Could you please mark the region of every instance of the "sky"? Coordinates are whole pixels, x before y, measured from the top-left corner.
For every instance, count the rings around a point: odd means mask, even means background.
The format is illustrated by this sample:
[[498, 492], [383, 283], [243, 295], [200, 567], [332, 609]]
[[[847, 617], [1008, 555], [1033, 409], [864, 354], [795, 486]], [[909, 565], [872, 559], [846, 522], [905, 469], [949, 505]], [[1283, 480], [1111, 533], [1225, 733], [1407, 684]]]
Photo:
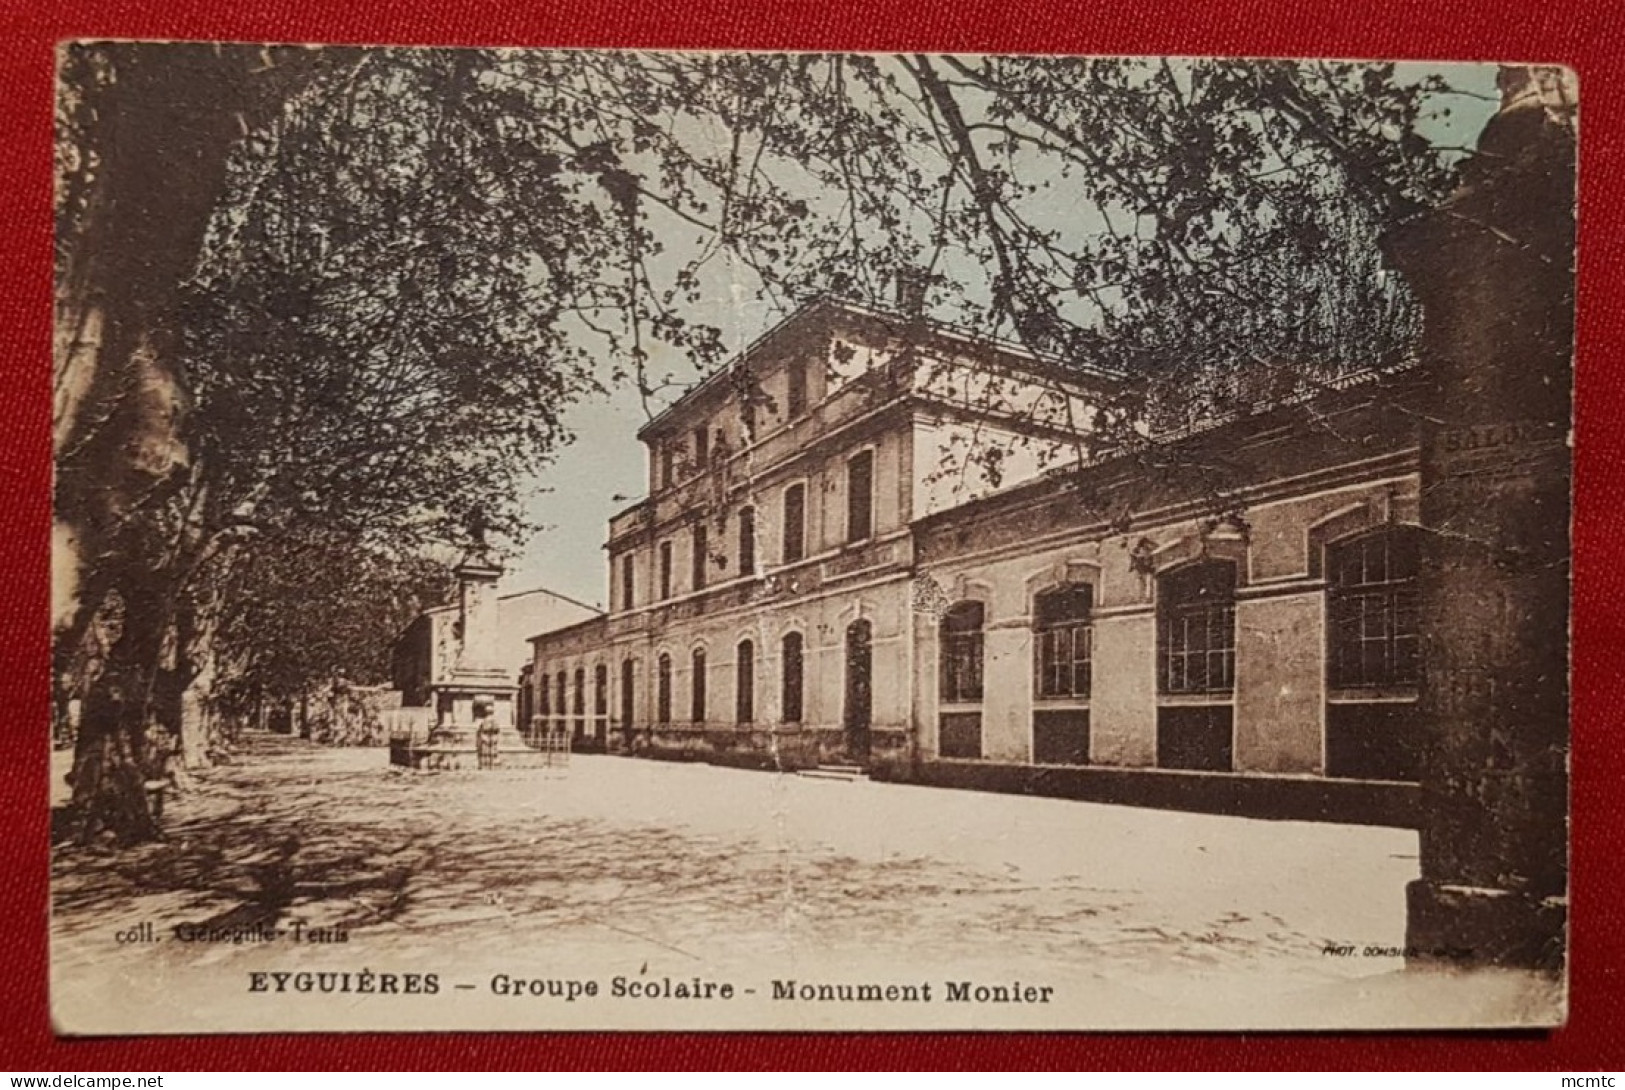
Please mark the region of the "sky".
[[[576, 437], [533, 482], [534, 493], [526, 506], [531, 517], [542, 526], [511, 561], [502, 583], [503, 594], [542, 587], [603, 609], [608, 595], [607, 561], [602, 548], [610, 516], [646, 495], [646, 453], [634, 434], [649, 417], [640, 396], [628, 385], [569, 406], [563, 419]], [[1400, 77], [1437, 73], [1467, 94], [1447, 96], [1424, 127], [1424, 135], [1443, 146], [1470, 146], [1494, 109], [1496, 66], [1475, 64], [1401, 64]], [[721, 251], [711, 269], [706, 298], [691, 317], [723, 329], [723, 343], [735, 353], [788, 315], [754, 296], [755, 276], [742, 268], [729, 266], [726, 251]], [[690, 362], [656, 353], [650, 361], [650, 373], [697, 377]], [[653, 406], [656, 411], [680, 395], [680, 389]]]

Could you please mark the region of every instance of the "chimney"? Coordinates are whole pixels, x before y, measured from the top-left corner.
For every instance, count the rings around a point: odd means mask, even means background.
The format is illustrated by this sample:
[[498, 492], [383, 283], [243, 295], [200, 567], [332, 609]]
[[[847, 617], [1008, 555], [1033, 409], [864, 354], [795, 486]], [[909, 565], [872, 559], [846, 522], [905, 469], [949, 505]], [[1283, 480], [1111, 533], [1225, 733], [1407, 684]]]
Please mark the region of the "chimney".
[[929, 283], [929, 274], [924, 270], [914, 266], [901, 268], [896, 274], [896, 294], [895, 305], [902, 314], [911, 317], [923, 316], [925, 308], [926, 294]]

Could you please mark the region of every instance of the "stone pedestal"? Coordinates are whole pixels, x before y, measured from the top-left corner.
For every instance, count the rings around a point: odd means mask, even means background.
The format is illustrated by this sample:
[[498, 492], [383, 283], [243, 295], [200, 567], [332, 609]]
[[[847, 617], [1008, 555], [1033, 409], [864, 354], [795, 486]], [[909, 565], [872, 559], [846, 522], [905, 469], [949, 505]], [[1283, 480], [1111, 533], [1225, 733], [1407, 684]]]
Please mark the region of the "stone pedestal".
[[1444, 205], [1390, 235], [1385, 247], [1423, 304], [1423, 386], [1413, 410], [1421, 423], [1421, 521], [1425, 529], [1421, 585], [1422, 673], [1421, 684], [1421, 878], [1408, 889], [1408, 946], [1416, 959], [1561, 970], [1566, 947], [1570, 456], [1575, 158], [1572, 76], [1557, 69], [1504, 69], [1502, 110], [1487, 126], [1457, 190]]
[[454, 571], [459, 580], [458, 655], [450, 677], [430, 686], [436, 724], [424, 742], [410, 747], [402, 761], [413, 768], [454, 769], [478, 767], [479, 708], [484, 707], [498, 728], [497, 767], [529, 767], [550, 763], [549, 755], [528, 744], [516, 728], [516, 686], [500, 662], [498, 606], [495, 588], [503, 570], [477, 535], [476, 542]]
[[516, 690], [514, 685], [504, 677], [473, 675], [460, 671], [446, 682], [433, 687], [432, 694], [436, 711], [437, 730], [472, 728], [476, 720], [475, 708], [482, 704], [488, 706], [499, 728], [505, 733], [514, 732], [516, 724], [515, 711]]
[[551, 766], [562, 763], [557, 756], [534, 748], [519, 733], [514, 723], [515, 689], [505, 678], [474, 675], [460, 671], [449, 682], [435, 687], [437, 723], [424, 742], [411, 747], [400, 762], [412, 768], [430, 770], [457, 770], [478, 768], [478, 730], [474, 710], [477, 704], [487, 704], [499, 729], [496, 767], [509, 769]]

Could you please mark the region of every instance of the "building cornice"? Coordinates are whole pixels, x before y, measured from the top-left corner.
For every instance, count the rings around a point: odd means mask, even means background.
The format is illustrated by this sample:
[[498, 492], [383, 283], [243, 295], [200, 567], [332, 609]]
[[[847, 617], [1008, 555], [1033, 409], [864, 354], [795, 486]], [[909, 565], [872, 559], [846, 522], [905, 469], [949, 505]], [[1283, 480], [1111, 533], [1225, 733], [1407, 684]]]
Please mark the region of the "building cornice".
[[825, 321], [824, 333], [831, 333], [830, 318], [843, 314], [861, 321], [886, 325], [892, 337], [938, 348], [947, 346], [1011, 373], [1033, 375], [1082, 387], [1100, 384], [1115, 390], [1127, 380], [1127, 376], [1097, 365], [1081, 365], [1037, 353], [1021, 345], [984, 335], [943, 321], [907, 315], [825, 294], [809, 299], [640, 427], [635, 437], [645, 442], [663, 437], [679, 430], [678, 421], [725, 386], [729, 374], [770, 350], [774, 343], [796, 332], [817, 329], [813, 322]]
[[[1414, 447], [1357, 463], [1351, 463], [1326, 470], [1275, 479], [1250, 488], [1238, 490], [1229, 497], [1244, 508], [1251, 509], [1306, 495], [1323, 495], [1354, 488], [1365, 488], [1401, 481], [1418, 472], [1419, 450]], [[1010, 542], [974, 550], [956, 551], [951, 561], [938, 561], [936, 567], [982, 563], [1002, 557], [1033, 552], [1069, 541], [1098, 541], [1114, 535], [1141, 533], [1209, 514], [1212, 508], [1206, 499], [1198, 499], [1139, 512], [1130, 520], [1116, 524], [1104, 519], [1075, 524]], [[981, 521], [1004, 521], [1051, 499], [1053, 493], [999, 511], [997, 516], [985, 515]], [[923, 530], [923, 519], [913, 524]]]

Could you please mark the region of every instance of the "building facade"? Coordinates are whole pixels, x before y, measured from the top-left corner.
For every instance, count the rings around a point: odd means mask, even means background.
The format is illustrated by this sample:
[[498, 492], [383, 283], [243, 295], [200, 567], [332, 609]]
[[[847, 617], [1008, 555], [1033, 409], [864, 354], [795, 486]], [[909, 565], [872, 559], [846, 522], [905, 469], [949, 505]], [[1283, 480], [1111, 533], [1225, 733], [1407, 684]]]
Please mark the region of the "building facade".
[[1416, 442], [1386, 380], [1355, 381], [1174, 436], [1118, 435], [1116, 453], [1099, 450], [1098, 415], [1120, 384], [1112, 374], [1063, 372], [1026, 352], [926, 322], [823, 299], [802, 309], [640, 431], [649, 459], [649, 498], [613, 517], [607, 543], [611, 612], [532, 640], [530, 714], [592, 746], [651, 752], [769, 754], [775, 764], [973, 762], [1399, 780], [1415, 777], [1406, 726], [1416, 704]]

